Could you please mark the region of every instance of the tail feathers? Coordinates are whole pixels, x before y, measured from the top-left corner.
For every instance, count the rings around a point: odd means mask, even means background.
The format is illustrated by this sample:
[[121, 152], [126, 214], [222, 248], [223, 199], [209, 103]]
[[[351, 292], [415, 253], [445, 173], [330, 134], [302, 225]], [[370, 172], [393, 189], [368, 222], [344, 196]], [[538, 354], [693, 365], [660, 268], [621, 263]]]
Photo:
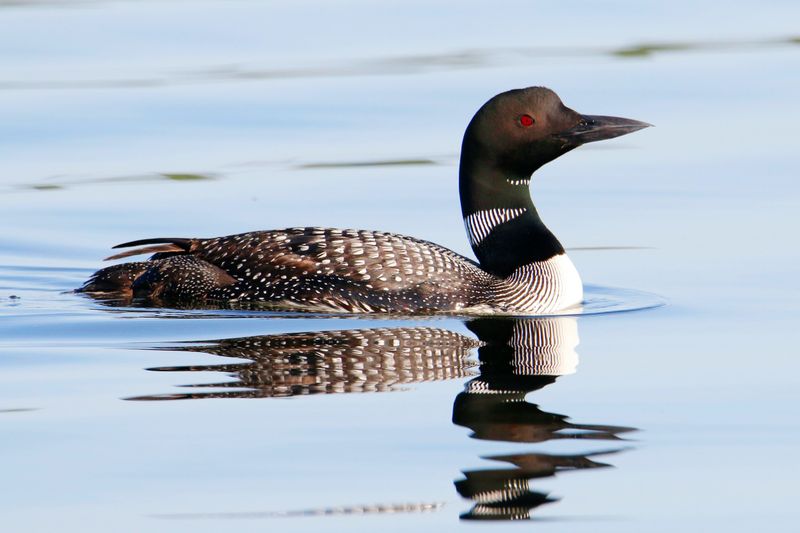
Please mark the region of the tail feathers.
[[137, 248], [116, 254], [110, 256], [103, 259], [106, 261], [120, 259], [132, 256], [149, 253], [170, 252], [177, 252], [181, 253], [187, 251], [180, 247], [172, 244], [164, 244], [160, 245], [156, 245]]
[[105, 258], [105, 260], [114, 260], [147, 253], [175, 253], [190, 252], [194, 243], [194, 239], [178, 238], [154, 238], [133, 241], [120, 244], [113, 247], [114, 249], [138, 246], [137, 248], [116, 254]]
[[173, 244], [180, 247], [185, 251], [190, 251], [195, 239], [179, 238], [151, 238], [149, 239], [143, 239], [119, 244], [113, 247], [114, 249], [156, 244]]

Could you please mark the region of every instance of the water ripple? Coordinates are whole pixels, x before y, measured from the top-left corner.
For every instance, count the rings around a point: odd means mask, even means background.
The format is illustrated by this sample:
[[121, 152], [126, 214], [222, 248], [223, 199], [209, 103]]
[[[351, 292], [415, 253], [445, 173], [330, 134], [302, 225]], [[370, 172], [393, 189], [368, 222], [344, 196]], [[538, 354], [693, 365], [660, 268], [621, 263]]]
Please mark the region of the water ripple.
[[19, 79], [0, 79], [0, 90], [63, 90], [153, 88], [227, 82], [283, 80], [292, 79], [395, 75], [408, 75], [457, 70], [491, 68], [556, 58], [607, 57], [623, 60], [647, 58], [657, 54], [706, 53], [740, 51], [748, 52], [800, 45], [800, 36], [790, 36], [753, 40], [642, 42], [620, 47], [523, 47], [470, 50], [343, 61], [337, 65], [301, 65], [289, 68], [251, 67], [234, 64], [210, 66], [203, 69], [168, 73], [153, 73], [125, 76], [118, 78], [54, 79], [23, 80]]

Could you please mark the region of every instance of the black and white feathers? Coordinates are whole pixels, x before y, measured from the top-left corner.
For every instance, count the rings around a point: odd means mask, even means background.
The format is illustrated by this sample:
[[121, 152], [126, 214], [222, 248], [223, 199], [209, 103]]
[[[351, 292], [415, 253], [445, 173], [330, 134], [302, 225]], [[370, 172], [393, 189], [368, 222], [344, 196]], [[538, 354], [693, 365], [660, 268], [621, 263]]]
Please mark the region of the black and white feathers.
[[580, 277], [555, 235], [541, 221], [527, 190], [534, 170], [584, 143], [615, 137], [646, 127], [646, 123], [613, 117], [581, 115], [565, 106], [554, 92], [540, 86], [500, 93], [483, 105], [471, 120], [464, 135], [459, 172], [459, 192], [468, 238], [479, 263], [432, 243], [406, 236], [374, 231], [329, 229], [313, 227], [254, 232], [208, 239], [164, 238], [135, 241], [117, 247], [143, 246], [111, 257], [116, 259], [142, 253], [156, 253], [150, 260], [113, 266], [96, 272], [80, 291], [104, 297], [162, 305], [178, 302], [202, 305], [254, 302], [270, 308], [325, 312], [512, 314], [544, 314], [568, 310], [582, 302], [583, 291]]

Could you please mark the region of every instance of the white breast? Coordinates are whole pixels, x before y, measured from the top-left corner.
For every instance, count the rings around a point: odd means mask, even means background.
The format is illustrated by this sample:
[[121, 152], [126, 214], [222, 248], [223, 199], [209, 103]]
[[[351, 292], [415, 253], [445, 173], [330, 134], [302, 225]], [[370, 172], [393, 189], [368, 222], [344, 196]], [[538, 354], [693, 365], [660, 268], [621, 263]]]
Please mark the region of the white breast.
[[563, 311], [579, 306], [583, 299], [583, 286], [579, 273], [570, 259], [563, 253], [547, 260], [534, 262], [519, 268], [506, 278], [499, 280], [491, 287], [486, 305], [475, 311], [506, 314], [545, 314]]

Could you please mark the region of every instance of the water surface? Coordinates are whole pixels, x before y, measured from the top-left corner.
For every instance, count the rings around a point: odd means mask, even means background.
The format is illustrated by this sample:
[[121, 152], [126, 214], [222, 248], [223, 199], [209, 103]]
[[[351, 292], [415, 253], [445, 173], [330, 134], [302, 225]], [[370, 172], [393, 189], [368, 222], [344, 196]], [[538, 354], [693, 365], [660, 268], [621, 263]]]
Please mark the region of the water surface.
[[[552, 531], [793, 531], [799, 517], [794, 501], [798, 443], [798, 300], [796, 228], [800, 196], [796, 142], [800, 62], [796, 5], [791, 2], [613, 2], [531, 6], [528, 2], [398, 3], [102, 1], [0, 2], [0, 156], [0, 462], [4, 529], [12, 531], [338, 530], [431, 531], [520, 528], [506, 519], [531, 519], [529, 526]], [[531, 192], [544, 219], [561, 239], [588, 285], [589, 306], [602, 313], [526, 320], [469, 320], [456, 317], [297, 317], [242, 310], [119, 309], [71, 294], [119, 241], [158, 236], [213, 236], [250, 230], [312, 225], [383, 230], [415, 235], [470, 256], [457, 201], [457, 160], [463, 128], [479, 105], [499, 91], [534, 84], [549, 85], [579, 112], [627, 116], [655, 124], [656, 128], [573, 152], [536, 173]], [[608, 312], [667, 302], [665, 306], [623, 313]]]

